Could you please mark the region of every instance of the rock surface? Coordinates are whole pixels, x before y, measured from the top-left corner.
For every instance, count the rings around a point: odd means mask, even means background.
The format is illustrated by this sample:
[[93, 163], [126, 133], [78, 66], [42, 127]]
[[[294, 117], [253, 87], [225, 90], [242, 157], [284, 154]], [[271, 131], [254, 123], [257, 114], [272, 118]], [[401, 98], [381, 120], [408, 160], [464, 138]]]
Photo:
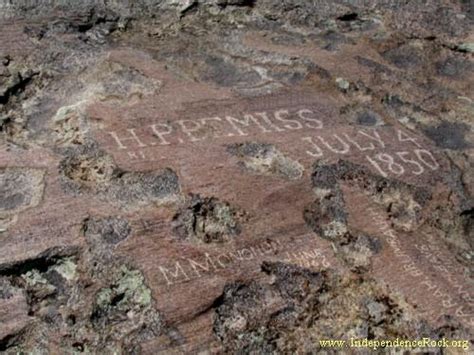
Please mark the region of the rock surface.
[[[154, 354], [159, 353], [338, 353], [338, 348], [321, 349], [323, 339], [456, 339], [471, 347], [474, 339], [474, 153], [473, 9], [468, 1], [447, 0], [407, 1], [188, 0], [42, 1], [0, 1], [0, 353], [32, 353]], [[431, 351], [443, 354], [446, 349], [435, 347]]]

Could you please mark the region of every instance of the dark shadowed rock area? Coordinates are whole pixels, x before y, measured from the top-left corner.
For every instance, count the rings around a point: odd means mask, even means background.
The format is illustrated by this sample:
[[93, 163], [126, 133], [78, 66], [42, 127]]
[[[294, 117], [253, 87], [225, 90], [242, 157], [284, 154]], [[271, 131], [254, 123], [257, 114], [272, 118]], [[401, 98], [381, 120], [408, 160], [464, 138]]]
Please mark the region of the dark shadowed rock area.
[[[0, 354], [282, 354], [393, 353], [468, 354], [474, 350], [474, 39], [472, 2], [461, 0], [281, 0], [42, 0], [0, 0]], [[393, 343], [396, 339], [410, 341], [410, 346]]]

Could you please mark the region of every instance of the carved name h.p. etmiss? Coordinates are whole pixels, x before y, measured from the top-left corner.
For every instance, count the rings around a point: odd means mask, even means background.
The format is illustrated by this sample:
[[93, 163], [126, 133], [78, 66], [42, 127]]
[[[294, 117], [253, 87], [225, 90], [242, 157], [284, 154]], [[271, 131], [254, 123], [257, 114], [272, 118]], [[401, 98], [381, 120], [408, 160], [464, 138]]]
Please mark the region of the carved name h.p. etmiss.
[[251, 111], [239, 114], [228, 114], [210, 117], [198, 117], [194, 119], [178, 119], [174, 121], [164, 119], [152, 120], [144, 125], [114, 129], [104, 129], [107, 146], [116, 153], [125, 152], [129, 159], [137, 161], [157, 160], [153, 152], [167, 152], [174, 147], [189, 148], [192, 155], [192, 146], [197, 143], [221, 145], [229, 142], [244, 141], [251, 139], [265, 140], [270, 139], [279, 140], [291, 136], [293, 146], [298, 147], [306, 157], [295, 157], [293, 158], [319, 159], [334, 155], [344, 157], [363, 154], [366, 163], [382, 176], [400, 176], [405, 174], [420, 175], [424, 173], [438, 170], [440, 165], [433, 153], [423, 145], [420, 139], [400, 128], [383, 126], [370, 127], [334, 125], [330, 117], [323, 117], [317, 108], [307, 106], [261, 111]]

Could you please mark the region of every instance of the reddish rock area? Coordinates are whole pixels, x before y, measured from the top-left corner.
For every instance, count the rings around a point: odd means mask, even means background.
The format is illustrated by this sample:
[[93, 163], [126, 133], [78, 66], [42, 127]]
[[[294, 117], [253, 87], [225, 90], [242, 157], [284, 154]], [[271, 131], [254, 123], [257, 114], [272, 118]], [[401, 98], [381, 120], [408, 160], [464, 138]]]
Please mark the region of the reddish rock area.
[[[417, 348], [426, 352], [472, 351], [474, 330], [473, 99], [473, 9], [468, 1], [344, 1], [198, 0], [81, 1], [0, 1], [0, 352], [8, 354], [34, 354], [281, 353], [340, 353], [340, 348], [325, 348], [320, 340], [383, 340], [408, 339], [457, 340], [461, 348]], [[354, 353], [367, 353], [367, 348], [346, 348]]]

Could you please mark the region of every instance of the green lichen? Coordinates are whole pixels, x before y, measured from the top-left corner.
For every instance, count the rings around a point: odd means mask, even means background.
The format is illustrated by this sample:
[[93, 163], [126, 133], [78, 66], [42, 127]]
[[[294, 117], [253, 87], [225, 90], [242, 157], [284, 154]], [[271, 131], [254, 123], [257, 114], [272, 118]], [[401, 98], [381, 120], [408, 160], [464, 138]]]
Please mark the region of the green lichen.
[[74, 281], [77, 277], [76, 271], [77, 267], [77, 266], [71, 258], [67, 258], [65, 259], [64, 259], [59, 263], [53, 267], [53, 271], [54, 270], [60, 274], [63, 278], [69, 281]]
[[[104, 310], [109, 310], [114, 307], [119, 310], [126, 311], [137, 308], [142, 309], [151, 306], [152, 298], [150, 289], [145, 285], [144, 278], [140, 271], [136, 270], [129, 270], [126, 266], [122, 266], [120, 270], [120, 275], [116, 282], [109, 288], [104, 288], [99, 291], [96, 297], [96, 304], [99, 309]], [[113, 305], [114, 299], [120, 299], [120, 301]]]
[[470, 53], [474, 53], [474, 43], [470, 42], [472, 43], [463, 43], [459, 45], [458, 46], [457, 48], [458, 50]]
[[120, 294], [124, 294], [127, 301], [139, 306], [144, 307], [148, 307], [151, 303], [151, 293], [150, 289], [146, 286], [144, 282], [144, 278], [140, 271], [136, 270], [129, 270], [127, 267], [123, 266], [121, 270], [122, 276], [118, 283], [116, 292]]
[[32, 287], [47, 285], [51, 286], [48, 281], [44, 278], [38, 270], [34, 269], [22, 275], [22, 277], [25, 281], [27, 285], [27, 286]]
[[225, 204], [221, 204], [216, 206], [216, 218], [218, 221], [218, 223], [229, 227], [230, 228], [236, 228], [237, 224], [235, 219], [234, 216], [234, 212], [230, 206]]
[[106, 308], [111, 304], [113, 295], [113, 291], [109, 288], [102, 288], [98, 293], [96, 297], [96, 302], [98, 307], [102, 309]]
[[349, 89], [350, 85], [350, 83], [346, 80], [340, 77], [336, 79], [336, 83], [339, 89], [343, 91], [347, 91]]

